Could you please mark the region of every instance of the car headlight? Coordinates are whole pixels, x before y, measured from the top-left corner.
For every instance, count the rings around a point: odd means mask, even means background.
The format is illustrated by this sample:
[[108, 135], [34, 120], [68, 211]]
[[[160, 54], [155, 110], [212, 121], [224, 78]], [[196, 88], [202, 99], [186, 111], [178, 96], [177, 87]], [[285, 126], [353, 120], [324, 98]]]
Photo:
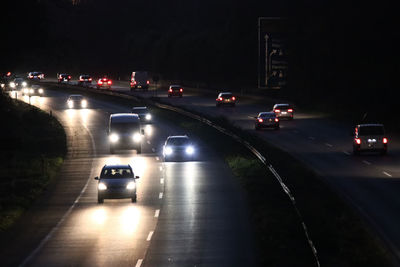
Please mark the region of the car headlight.
[[88, 107], [87, 106], [87, 101], [86, 100], [82, 100], [81, 102], [81, 106], [84, 108]]
[[99, 183], [98, 185], [98, 189], [101, 190], [106, 190], [107, 188], [107, 186], [103, 183]]
[[110, 141], [113, 143], [117, 142], [119, 140], [119, 136], [116, 134], [114, 133], [110, 135]]
[[192, 146], [188, 146], [185, 151], [186, 151], [187, 154], [192, 155], [194, 152], [194, 148]]
[[42, 90], [41, 88], [37, 91], [41, 94], [43, 94], [44, 90], [43, 92], [43, 88]]
[[134, 132], [133, 137], [134, 142], [140, 142], [142, 137], [140, 133], [135, 133]]
[[29, 91], [32, 95], [34, 93], [34, 89], [30, 89]]
[[74, 104], [72, 100], [68, 100], [67, 104], [68, 102], [68, 107], [71, 108], [73, 108]]
[[6, 85], [2, 83], [1, 86], [1, 88], [4, 88], [5, 86]]
[[126, 189], [130, 190], [135, 189], [136, 185], [135, 182], [129, 182], [126, 187]]
[[26, 82], [22, 82], [22, 86], [25, 87], [27, 86], [27, 83]]
[[145, 120], [151, 120], [152, 117], [151, 114], [146, 114], [145, 118], [147, 119]]
[[9, 82], [11, 83], [9, 84], [11, 88], [15, 88], [16, 86], [17, 85], [13, 82]]
[[164, 151], [165, 155], [171, 155], [173, 153], [173, 149], [172, 148], [167, 146], [167, 147], [164, 148]]
[[29, 89], [24, 89], [24, 91], [23, 89], [24, 93], [29, 93]]

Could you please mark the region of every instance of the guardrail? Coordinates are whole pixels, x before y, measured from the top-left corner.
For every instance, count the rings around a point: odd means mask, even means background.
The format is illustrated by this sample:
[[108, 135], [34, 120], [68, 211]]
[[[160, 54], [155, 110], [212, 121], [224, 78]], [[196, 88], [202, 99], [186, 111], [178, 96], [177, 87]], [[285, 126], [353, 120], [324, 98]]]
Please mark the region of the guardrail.
[[243, 145], [250, 150], [252, 154], [256, 157], [266, 166], [276, 179], [280, 185], [282, 189], [289, 198], [294, 209], [301, 222], [304, 233], [315, 259], [317, 267], [320, 267], [320, 262], [318, 256], [317, 250], [311, 238], [307, 227], [303, 219], [302, 215], [300, 211], [297, 207], [296, 201], [288, 186], [283, 182], [283, 180], [274, 168], [260, 152], [248, 142], [239, 136], [228, 130], [214, 123], [208, 119], [180, 108], [173, 106], [160, 103], [147, 99], [143, 99], [130, 95], [122, 93], [105, 90], [100, 90], [88, 88], [83, 89], [73, 85], [73, 89], [78, 89], [95, 93], [99, 93], [105, 95], [120, 97], [126, 99], [138, 101], [143, 101], [147, 103], [155, 106], [159, 108], [169, 110], [191, 118], [199, 121], [206, 124], [211, 127], [232, 138]]

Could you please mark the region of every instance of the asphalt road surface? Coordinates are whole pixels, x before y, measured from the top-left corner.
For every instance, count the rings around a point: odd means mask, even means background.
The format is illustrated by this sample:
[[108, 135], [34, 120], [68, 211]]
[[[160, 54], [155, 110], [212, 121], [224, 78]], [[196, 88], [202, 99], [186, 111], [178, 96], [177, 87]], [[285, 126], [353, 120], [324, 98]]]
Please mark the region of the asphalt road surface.
[[[254, 250], [251, 229], [247, 220], [247, 213], [240, 189], [226, 164], [215, 153], [212, 149], [198, 140], [198, 159], [190, 162], [162, 162], [161, 147], [168, 134], [182, 134], [182, 130], [155, 118], [155, 123], [144, 126], [146, 133], [142, 148], [142, 154], [138, 155], [133, 151], [122, 151], [110, 156], [106, 130], [109, 114], [130, 111], [129, 107], [88, 98], [88, 109], [68, 110], [66, 104], [68, 92], [46, 90], [45, 85], [45, 96], [28, 98], [18, 94], [18, 98], [31, 103], [56, 116], [66, 130], [68, 142], [68, 154], [60, 174], [41, 200], [8, 232], [0, 236], [0, 259], [3, 266], [218, 266], [254, 266]], [[135, 174], [140, 176], [137, 186], [138, 199], [136, 204], [129, 200], [105, 200], [104, 204], [97, 204], [97, 182], [93, 178], [98, 176], [103, 165], [116, 163], [131, 164]]]

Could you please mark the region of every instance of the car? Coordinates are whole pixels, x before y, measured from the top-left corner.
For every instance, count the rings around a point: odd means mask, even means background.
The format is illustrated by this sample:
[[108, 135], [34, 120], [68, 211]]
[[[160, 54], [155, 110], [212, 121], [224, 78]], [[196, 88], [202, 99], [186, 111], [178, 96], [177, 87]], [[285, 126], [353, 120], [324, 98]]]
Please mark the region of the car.
[[39, 80], [39, 81], [43, 79], [44, 79], [44, 74], [41, 72], [35, 71], [33, 72], [29, 72], [27, 76], [28, 79], [33, 80]]
[[132, 202], [136, 202], [137, 198], [136, 179], [139, 179], [139, 176], [135, 176], [133, 171], [130, 165], [105, 165], [102, 169], [99, 177], [93, 178], [99, 182], [97, 186], [98, 190], [98, 203], [104, 203], [104, 199], [117, 199], [130, 198]]
[[273, 111], [279, 119], [285, 118], [286, 119], [293, 120], [294, 116], [294, 108], [289, 104], [275, 104], [273, 107], [272, 113]]
[[28, 87], [28, 83], [22, 78], [18, 78], [20, 77], [16, 78], [12, 81], [9, 84], [10, 91], [11, 90], [20, 90]]
[[164, 161], [177, 160], [193, 160], [195, 155], [195, 148], [189, 137], [186, 135], [178, 135], [174, 136], [170, 136], [167, 138], [163, 147], [163, 153]]
[[25, 87], [25, 88], [21, 90], [22, 94], [22, 95], [33, 96], [43, 96], [44, 92], [43, 88], [42, 88], [38, 85], [33, 85], [30, 87]]
[[255, 122], [255, 129], [258, 130], [262, 129], [263, 128], [273, 128], [277, 130], [280, 129], [279, 120], [274, 112], [260, 112], [256, 118], [255, 116], [256, 121]]
[[64, 82], [67, 83], [71, 80], [72, 76], [68, 74], [59, 74], [58, 77], [58, 82], [59, 84]]
[[132, 109], [132, 113], [137, 114], [138, 114], [139, 118], [141, 123], [151, 123], [152, 121], [152, 116], [149, 111], [147, 107], [143, 106], [144, 107], [133, 107]]
[[170, 85], [168, 91], [168, 97], [176, 96], [183, 97], [183, 87], [179, 85]]
[[131, 91], [138, 89], [142, 89], [147, 91], [150, 85], [150, 82], [148, 72], [144, 71], [135, 71], [137, 72], [132, 72], [131, 77], [130, 83], [130, 87]]
[[360, 124], [355, 126], [354, 131], [352, 134], [354, 136], [353, 141], [353, 154], [358, 155], [362, 152], [379, 152], [383, 155], [387, 154], [388, 146], [388, 139], [385, 134], [384, 124]]
[[219, 107], [223, 105], [227, 105], [235, 107], [237, 99], [236, 98], [231, 92], [222, 92], [218, 94], [216, 101], [216, 107]]
[[75, 108], [87, 108], [88, 104], [87, 100], [81, 95], [77, 94], [74, 94], [69, 96], [67, 102], [68, 108], [72, 109]]
[[111, 89], [112, 84], [112, 80], [106, 77], [105, 77], [98, 79], [97, 84], [97, 89]]
[[92, 82], [92, 78], [91, 76], [86, 74], [83, 74], [79, 76], [78, 85], [81, 86], [90, 86]]
[[144, 135], [144, 131], [145, 130], [141, 129], [139, 116], [137, 114], [125, 113], [117, 113], [115, 114], [111, 114], [109, 120], [109, 125], [108, 132], [110, 148], [110, 153], [114, 154], [116, 149], [124, 150], [127, 149], [135, 149], [139, 155], [141, 152], [142, 135]]

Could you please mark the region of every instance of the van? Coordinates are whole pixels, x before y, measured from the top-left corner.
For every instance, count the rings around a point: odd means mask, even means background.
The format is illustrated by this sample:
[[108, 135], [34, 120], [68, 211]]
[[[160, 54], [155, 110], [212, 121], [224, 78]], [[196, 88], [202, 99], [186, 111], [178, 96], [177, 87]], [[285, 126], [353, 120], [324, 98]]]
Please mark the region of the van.
[[138, 89], [148, 90], [150, 84], [149, 77], [148, 73], [145, 71], [139, 71], [135, 72], [132, 72], [130, 84], [131, 91]]
[[142, 138], [144, 134], [144, 130], [141, 129], [139, 116], [137, 114], [127, 113], [119, 113], [115, 114], [111, 114], [109, 120], [108, 136], [109, 140], [110, 148], [110, 153], [114, 154], [117, 149], [121, 150], [134, 149], [137, 151], [137, 155], [141, 153], [141, 148]]

